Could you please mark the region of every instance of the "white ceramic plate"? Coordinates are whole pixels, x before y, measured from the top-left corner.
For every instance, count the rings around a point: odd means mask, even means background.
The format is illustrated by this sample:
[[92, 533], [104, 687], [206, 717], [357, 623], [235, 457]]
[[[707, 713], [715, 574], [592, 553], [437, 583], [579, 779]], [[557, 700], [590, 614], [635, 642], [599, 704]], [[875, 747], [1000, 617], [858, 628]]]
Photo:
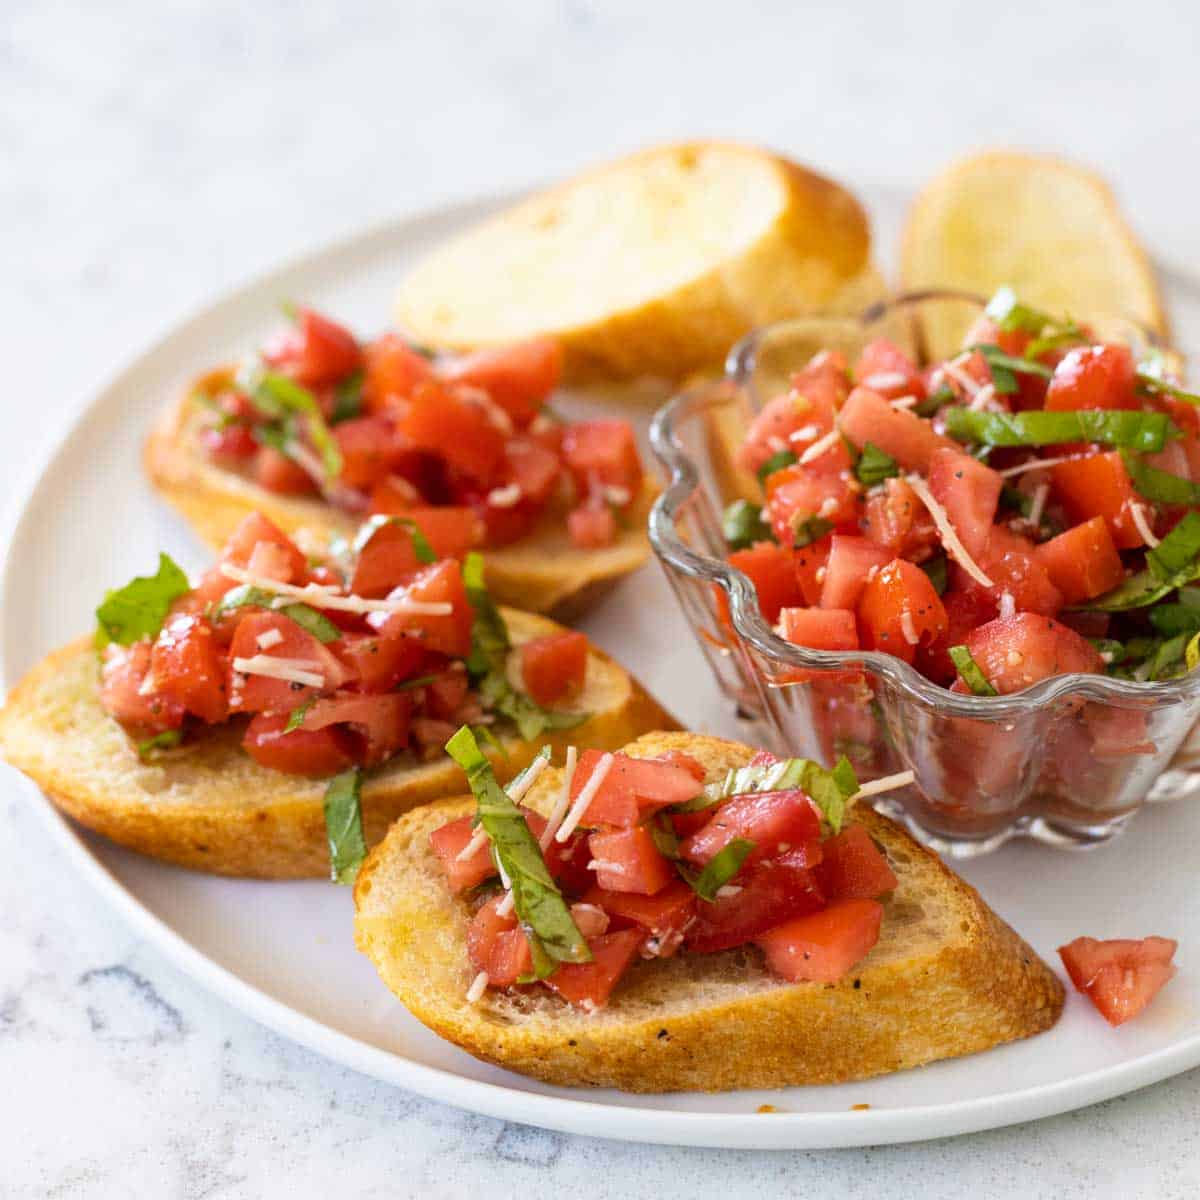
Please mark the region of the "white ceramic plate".
[[[9, 771], [8, 786], [22, 786], [74, 863], [138, 931], [197, 980], [263, 1023], [338, 1061], [437, 1100], [479, 1112], [570, 1132], [651, 1142], [757, 1148], [859, 1145], [945, 1136], [1060, 1112], [1140, 1087], [1200, 1063], [1200, 909], [1195, 900], [1191, 848], [1200, 838], [1200, 806], [1159, 807], [1141, 815], [1124, 839], [1084, 856], [1016, 843], [962, 871], [1055, 967], [1055, 946], [1081, 933], [1103, 936], [1161, 934], [1179, 938], [1184, 969], [1147, 1014], [1129, 1027], [1113, 1031], [1074, 993], [1057, 1028], [1040, 1037], [977, 1056], [862, 1083], [767, 1093], [641, 1096], [548, 1087], [477, 1062], [434, 1036], [407, 1014], [352, 945], [350, 894], [325, 883], [264, 883], [215, 879], [165, 866], [118, 849], [63, 822], [30, 784]], [[10, 521], [7, 559], [0, 587], [0, 669], [9, 684], [45, 652], [88, 627], [103, 589], [151, 567], [161, 547], [191, 570], [207, 558], [190, 533], [151, 492], [138, 471], [139, 443], [155, 411], [201, 368], [255, 345], [275, 323], [281, 298], [300, 298], [368, 330], [385, 323], [391, 290], [413, 257], [492, 206], [482, 202], [403, 221], [327, 248], [245, 287], [203, 311], [143, 355], [86, 405]], [[644, 682], [691, 727], [738, 735], [654, 565], [623, 583], [582, 626], [597, 642], [637, 668]], [[1185, 279], [1169, 275], [1182, 342], [1200, 337], [1200, 305]], [[887, 251], [902, 207], [896, 198], [869, 194]]]

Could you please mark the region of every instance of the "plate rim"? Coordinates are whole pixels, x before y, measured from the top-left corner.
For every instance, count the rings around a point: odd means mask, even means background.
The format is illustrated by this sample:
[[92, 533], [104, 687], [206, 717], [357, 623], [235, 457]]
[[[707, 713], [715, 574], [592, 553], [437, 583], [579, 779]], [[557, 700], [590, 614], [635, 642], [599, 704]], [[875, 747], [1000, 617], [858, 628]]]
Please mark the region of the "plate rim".
[[[52, 839], [117, 914], [188, 977], [261, 1025], [337, 1063], [440, 1103], [500, 1119], [568, 1133], [656, 1144], [759, 1149], [817, 1149], [919, 1141], [995, 1128], [1063, 1113], [1148, 1086], [1200, 1064], [1200, 1031], [1138, 1058], [1038, 1086], [945, 1103], [841, 1112], [710, 1113], [659, 1109], [539, 1093], [464, 1076], [370, 1044], [303, 1013], [252, 984], [213, 959], [141, 902], [88, 846], [76, 825], [60, 813], [33, 782], [13, 771], [19, 789], [33, 798], [35, 814]], [[159, 329], [99, 382], [67, 405], [59, 425], [28, 464], [0, 518], [0, 598], [10, 591], [14, 544], [48, 474], [84, 425], [146, 360], [161, 355], [191, 327], [277, 278], [352, 254], [382, 240], [399, 240], [424, 223], [464, 220], [493, 210], [516, 192], [450, 199], [343, 233], [312, 249], [293, 255], [229, 287], [188, 314]], [[0, 690], [11, 687], [5, 645], [0, 638]]]

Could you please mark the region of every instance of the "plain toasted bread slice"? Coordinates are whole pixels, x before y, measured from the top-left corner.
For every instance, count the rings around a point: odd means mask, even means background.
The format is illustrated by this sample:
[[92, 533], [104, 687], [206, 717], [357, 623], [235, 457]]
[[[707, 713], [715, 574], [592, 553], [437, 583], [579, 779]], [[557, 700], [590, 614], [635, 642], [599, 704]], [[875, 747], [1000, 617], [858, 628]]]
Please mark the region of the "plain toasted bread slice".
[[[854, 1080], [970, 1053], [1040, 1032], [1053, 1024], [1062, 1009], [1063, 986], [1026, 944], [986, 906], [977, 893], [889, 820], [862, 807], [853, 814], [884, 849], [901, 883], [886, 904], [880, 942], [847, 978], [836, 984], [788, 984], [768, 972], [753, 946], [710, 955], [687, 954], [635, 963], [605, 1009], [587, 1015], [540, 988], [513, 993], [487, 992], [477, 1005], [465, 999], [472, 975], [465, 943], [470, 908], [450, 892], [428, 838], [444, 822], [473, 812], [472, 800], [445, 800], [405, 815], [364, 863], [355, 888], [357, 945], [371, 958], [387, 985], [424, 1024], [480, 1059], [557, 1084], [609, 1086], [637, 1092], [774, 1087]], [[736, 743], [688, 733], [650, 733], [626, 749], [647, 758], [677, 748], [700, 760], [714, 779], [749, 761], [754, 751]], [[545, 811], [560, 782], [560, 771], [546, 772], [530, 792], [530, 803]]]
[[[323, 812], [324, 781], [296, 777], [261, 767], [239, 745], [245, 723], [233, 721], [151, 764], [140, 761], [133, 743], [98, 701], [97, 660], [90, 639], [82, 639], [50, 655], [15, 687], [0, 714], [0, 750], [7, 761], [34, 779], [57, 806], [89, 828], [135, 850], [182, 865], [221, 874], [279, 879], [327, 876], [328, 853]], [[541, 739], [560, 748], [570, 744], [615, 748], [647, 729], [675, 725], [671, 717], [615, 662], [593, 647], [589, 657], [583, 693], [566, 709], [591, 714], [584, 723]], [[423, 764], [406, 755], [367, 776], [362, 789], [363, 825], [368, 846], [378, 843], [395, 817], [420, 804], [460, 792], [466, 780], [447, 756]], [[506, 779], [527, 764], [540, 747], [512, 735], [501, 737], [508, 759], [489, 749], [498, 775]], [[547, 619], [505, 609], [504, 614], [514, 645], [562, 628]]]
[[862, 290], [871, 247], [867, 218], [855, 198], [839, 185], [795, 163], [758, 148], [726, 142], [696, 141], [652, 148], [593, 169], [537, 195], [459, 235], [418, 264], [402, 284], [395, 309], [398, 323], [423, 343], [454, 350], [493, 346], [543, 334], [558, 337], [564, 348], [566, 377], [573, 381], [654, 376], [672, 379], [719, 363], [732, 344], [753, 326], [825, 308], [854, 279]]
[[[1057, 315], [1067, 313], [1079, 319], [1112, 315], [1137, 320], [1162, 335], [1168, 331], [1163, 301], [1148, 258], [1124, 217], [1110, 187], [1094, 173], [1054, 157], [993, 150], [957, 162], [926, 185], [910, 210], [902, 244], [901, 284], [906, 288], [950, 287], [989, 295], [1002, 285], [1010, 285], [1022, 300]], [[958, 308], [923, 319], [929, 355], [944, 358], [958, 351], [970, 317]]]
[[[245, 516], [257, 511], [291, 535], [310, 535], [319, 545], [335, 535], [352, 536], [362, 521], [319, 499], [283, 495], [269, 491], [243, 475], [212, 463], [197, 441], [198, 413], [188, 391], [164, 414], [145, 442], [143, 457], [145, 470], [158, 491], [177, 509], [209, 547], [218, 552]], [[584, 549], [570, 541], [562, 508], [551, 506], [533, 531], [519, 542], [484, 551], [486, 582], [496, 601], [532, 612], [579, 610], [605, 585], [639, 568], [650, 556], [645, 524], [657, 490], [647, 478], [644, 489], [611, 547]]]

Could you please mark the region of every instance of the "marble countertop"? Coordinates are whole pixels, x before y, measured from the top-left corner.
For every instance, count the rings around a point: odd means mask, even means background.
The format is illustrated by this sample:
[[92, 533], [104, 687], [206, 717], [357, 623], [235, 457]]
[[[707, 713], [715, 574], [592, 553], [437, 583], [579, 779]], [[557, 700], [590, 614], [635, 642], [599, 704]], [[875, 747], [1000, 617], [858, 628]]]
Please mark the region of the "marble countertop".
[[[954, 4], [616, 3], [461, 3], [301, 5], [204, 0], [166, 5], [116, 0], [102, 6], [8, 0], [0, 14], [0, 300], [7, 385], [0, 409], [0, 500], [8, 500], [77, 402], [121, 362], [211, 295], [300, 250], [369, 223], [456, 196], [518, 186], [652, 140], [703, 132], [765, 141], [847, 179], [909, 187], [957, 152], [995, 142], [1069, 151], [1112, 176], [1152, 250], [1188, 267], [1200, 263], [1200, 231], [1190, 190], [1197, 170], [1182, 152], [1196, 140], [1194, 52], [1200, 20], [1191, 6], [1148, 0], [1137, 7], [1006, 5], [1001, 16]], [[631, 1146], [542, 1132], [449, 1110], [339, 1068], [267, 1032], [202, 991], [138, 939], [74, 876], [5, 773], [0, 793], [0, 1077], [5, 1083], [0, 1139], [0, 1197], [229, 1197], [547, 1195], [760, 1196], [870, 1192], [927, 1198], [961, 1196], [965, 1185], [986, 1196], [1192, 1196], [1200, 1189], [1200, 1071], [1071, 1115], [985, 1134], [907, 1147], [767, 1154]]]

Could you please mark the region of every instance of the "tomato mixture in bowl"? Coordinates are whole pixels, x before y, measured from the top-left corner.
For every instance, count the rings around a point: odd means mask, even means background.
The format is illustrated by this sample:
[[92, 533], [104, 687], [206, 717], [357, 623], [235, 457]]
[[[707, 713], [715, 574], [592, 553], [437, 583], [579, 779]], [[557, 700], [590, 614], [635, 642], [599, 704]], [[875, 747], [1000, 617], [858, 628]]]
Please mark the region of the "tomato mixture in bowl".
[[392, 332], [362, 343], [349, 330], [310, 309], [300, 308], [290, 325], [240, 369], [211, 372], [191, 393], [200, 411], [199, 442], [213, 464], [238, 472], [274, 493], [321, 498], [349, 514], [413, 514], [436, 525], [456, 546], [500, 547], [527, 536], [547, 509], [560, 510], [574, 545], [593, 549], [611, 544], [641, 495], [643, 472], [632, 427], [623, 420], [561, 421], [546, 403], [559, 382], [562, 352], [552, 339], [540, 339], [459, 357], [437, 357]]
[[866, 778], [912, 768], [916, 784], [884, 805], [945, 850], [977, 854], [1020, 832], [1060, 844], [1088, 844], [1112, 836], [1153, 788], [1163, 797], [1193, 790], [1191, 759], [1174, 772], [1165, 770], [1200, 713], [1200, 681], [1191, 673], [1200, 649], [1200, 400], [1178, 382], [1175, 357], [1126, 337], [1037, 311], [1004, 289], [986, 308], [977, 300], [961, 353], [925, 364], [908, 351], [912, 316], [939, 296], [923, 293], [856, 320], [804, 319], [762, 329], [734, 351], [727, 379], [679, 395], [656, 416], [651, 440], [672, 481], [651, 515], [651, 538], [721, 686], [745, 715], [761, 720], [776, 749], [830, 762], [845, 753]]

